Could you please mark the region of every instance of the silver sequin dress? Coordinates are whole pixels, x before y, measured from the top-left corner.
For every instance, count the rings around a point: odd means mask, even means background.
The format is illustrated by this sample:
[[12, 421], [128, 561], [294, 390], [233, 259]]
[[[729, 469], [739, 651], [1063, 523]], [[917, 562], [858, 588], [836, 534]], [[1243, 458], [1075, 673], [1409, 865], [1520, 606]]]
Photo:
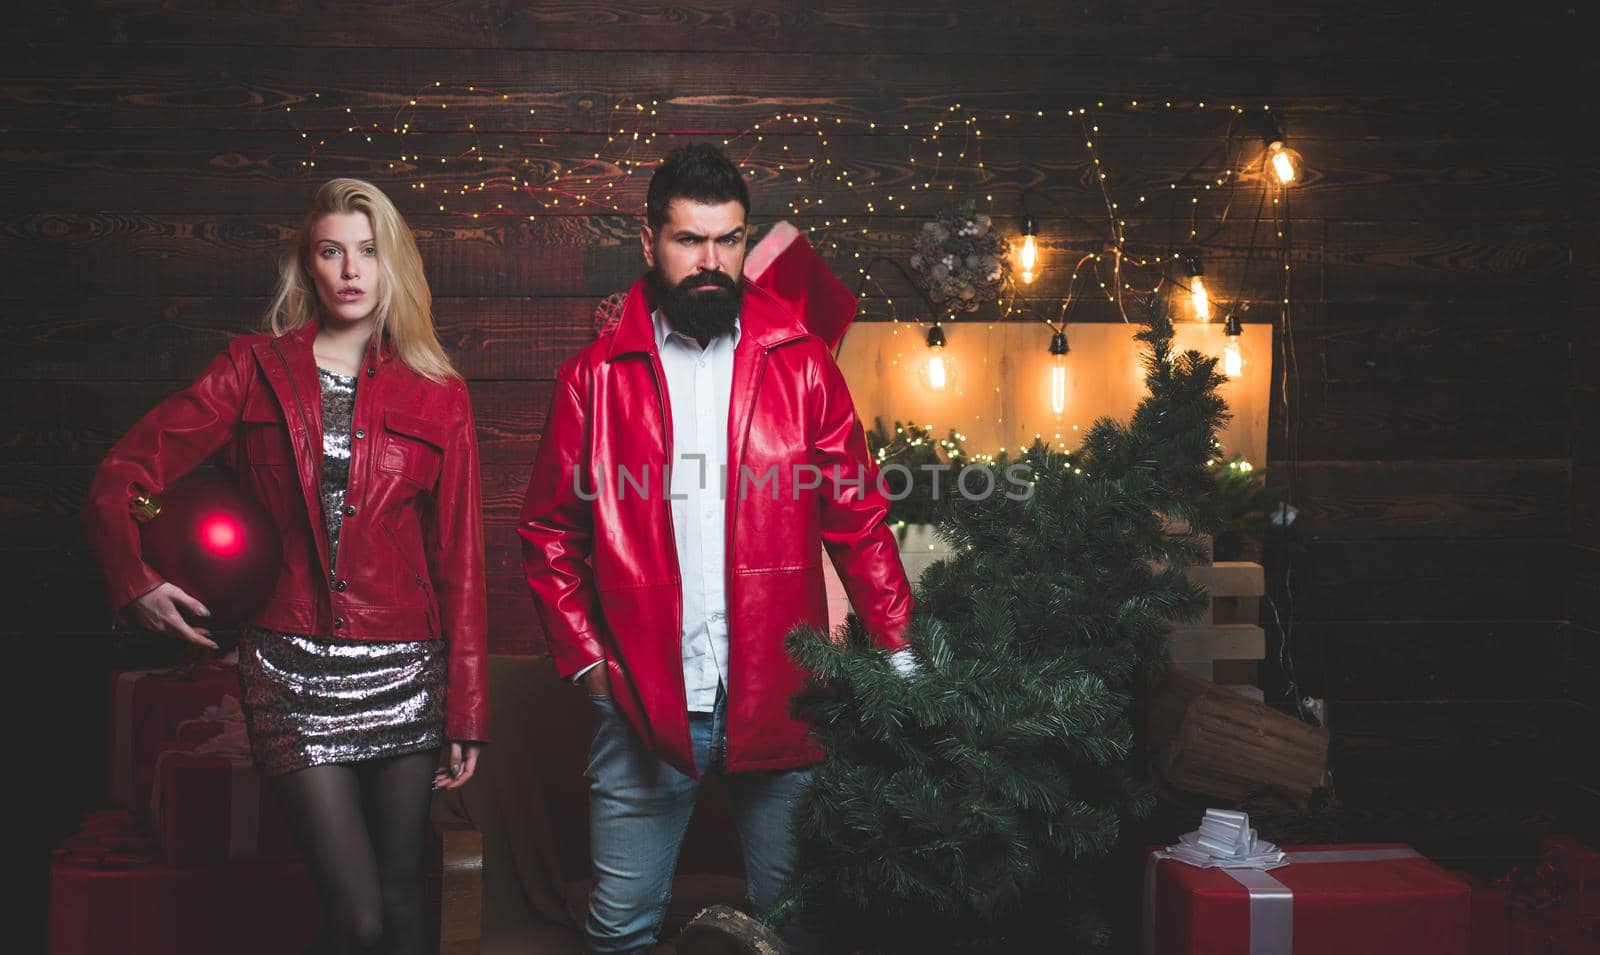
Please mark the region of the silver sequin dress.
[[[444, 741], [444, 701], [447, 655], [443, 640], [394, 642], [349, 640], [277, 632], [251, 627], [240, 640], [239, 670], [249, 734], [255, 759], [263, 774], [278, 775], [321, 764], [358, 762], [439, 748]], [[353, 407], [357, 379], [319, 369], [324, 449], [320, 487], [330, 549], [330, 568], [337, 566], [344, 499], [349, 477]]]

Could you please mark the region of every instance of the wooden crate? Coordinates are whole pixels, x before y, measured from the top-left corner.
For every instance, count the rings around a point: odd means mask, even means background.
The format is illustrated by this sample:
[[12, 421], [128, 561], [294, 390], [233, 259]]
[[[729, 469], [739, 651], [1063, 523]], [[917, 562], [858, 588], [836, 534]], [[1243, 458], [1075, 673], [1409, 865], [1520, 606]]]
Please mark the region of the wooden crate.
[[1259, 701], [1263, 698], [1259, 686], [1259, 662], [1265, 658], [1265, 635], [1259, 624], [1259, 602], [1265, 591], [1264, 570], [1260, 564], [1252, 562], [1225, 561], [1192, 566], [1184, 572], [1188, 578], [1205, 589], [1210, 597], [1208, 612], [1198, 623], [1175, 625], [1169, 640], [1173, 665], [1187, 673], [1229, 688], [1236, 693]]
[[436, 827], [426, 885], [427, 902], [438, 926], [438, 952], [442, 955], [478, 955], [480, 948], [483, 898], [482, 873], [483, 840], [481, 832], [471, 829]]

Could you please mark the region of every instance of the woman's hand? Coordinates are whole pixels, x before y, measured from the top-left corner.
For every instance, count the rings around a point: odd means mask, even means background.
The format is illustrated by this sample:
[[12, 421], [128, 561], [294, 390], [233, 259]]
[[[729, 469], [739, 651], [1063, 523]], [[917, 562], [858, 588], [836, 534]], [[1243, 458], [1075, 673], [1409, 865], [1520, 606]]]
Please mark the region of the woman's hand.
[[435, 789], [454, 789], [464, 785], [474, 774], [477, 760], [483, 744], [474, 742], [451, 742], [449, 749], [449, 762], [436, 770], [433, 785]]
[[170, 582], [164, 582], [156, 588], [142, 595], [127, 605], [125, 612], [132, 622], [146, 630], [160, 634], [177, 636], [191, 643], [214, 650], [219, 647], [209, 638], [210, 630], [193, 626], [186, 621], [180, 608], [198, 617], [210, 617], [210, 612], [201, 602]]

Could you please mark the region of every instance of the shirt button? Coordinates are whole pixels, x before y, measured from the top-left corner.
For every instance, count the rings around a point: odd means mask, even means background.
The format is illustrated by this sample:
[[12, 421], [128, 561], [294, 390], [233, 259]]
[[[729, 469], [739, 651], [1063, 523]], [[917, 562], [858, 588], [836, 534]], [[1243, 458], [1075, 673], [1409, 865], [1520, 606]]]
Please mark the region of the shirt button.
[[334, 581], [333, 588], [336, 592], [342, 592], [346, 591], [348, 585], [346, 581], [342, 579]]
[[364, 439], [365, 435], [365, 431], [362, 429], [357, 429], [354, 433], [355, 438], [360, 439]]
[[357, 508], [353, 505], [346, 504], [343, 508], [344, 515], [348, 516], [352, 516], [356, 514]]
[[343, 629], [345, 621], [343, 617], [334, 618], [333, 627], [336, 629]]
[[377, 375], [377, 368], [374, 366], [368, 366], [366, 372], [367, 376], [371, 377]]

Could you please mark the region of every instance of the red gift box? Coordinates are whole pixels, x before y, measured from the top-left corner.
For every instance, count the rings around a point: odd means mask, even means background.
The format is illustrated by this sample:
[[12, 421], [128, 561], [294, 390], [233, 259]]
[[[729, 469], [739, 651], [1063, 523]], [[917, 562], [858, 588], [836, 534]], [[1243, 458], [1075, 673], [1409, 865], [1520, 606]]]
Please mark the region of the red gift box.
[[1570, 836], [1545, 836], [1542, 846], [1543, 862], [1551, 868], [1554, 879], [1561, 887], [1561, 908], [1581, 917], [1600, 916], [1600, 852]]
[[291, 860], [297, 857], [291, 834], [273, 793], [248, 757], [208, 755], [174, 747], [160, 754], [152, 801], [152, 814], [164, 861], [173, 866], [211, 865], [226, 862]]
[[1146, 869], [1146, 952], [1155, 955], [1348, 955], [1467, 955], [1472, 893], [1466, 884], [1403, 844], [1364, 845], [1283, 847], [1290, 864], [1266, 871], [1195, 867], [1152, 851]]
[[297, 856], [288, 827], [273, 793], [253, 764], [239, 701], [229, 697], [216, 706], [207, 708], [203, 718], [183, 721], [176, 730], [183, 742], [169, 743], [157, 757], [151, 791], [151, 817], [158, 832], [164, 860], [171, 865], [207, 865], [225, 862], [290, 860]]
[[110, 694], [110, 775], [112, 800], [120, 806], [142, 812], [147, 804], [151, 770], [160, 747], [171, 740], [180, 721], [200, 716], [207, 706], [219, 703], [224, 696], [240, 696], [237, 669], [234, 665], [213, 663], [201, 667], [189, 676], [163, 670], [123, 671], [112, 675]]
[[1470, 955], [1506, 955], [1510, 950], [1510, 892], [1505, 886], [1492, 883], [1476, 875], [1462, 872], [1451, 873], [1467, 884], [1471, 890], [1471, 906]]
[[1512, 923], [1510, 955], [1597, 955], [1600, 951], [1600, 920], [1575, 918], [1572, 913], [1558, 909], [1519, 912]]
[[55, 854], [50, 873], [49, 955], [171, 955], [175, 953], [228, 952], [232, 955], [276, 955], [303, 950], [316, 936], [320, 921], [318, 904], [308, 872], [298, 862], [177, 868], [160, 863], [147, 839], [142, 847], [128, 842], [135, 839], [125, 813], [120, 824], [92, 821]]

